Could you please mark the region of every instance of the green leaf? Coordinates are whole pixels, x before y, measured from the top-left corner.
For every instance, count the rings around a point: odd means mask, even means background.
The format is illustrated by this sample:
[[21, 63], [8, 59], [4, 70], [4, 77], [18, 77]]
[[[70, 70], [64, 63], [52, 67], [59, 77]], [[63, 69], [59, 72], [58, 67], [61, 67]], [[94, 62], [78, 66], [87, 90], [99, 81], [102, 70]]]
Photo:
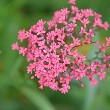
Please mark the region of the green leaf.
[[27, 87], [22, 87], [21, 90], [22, 93], [32, 102], [35, 106], [39, 108], [39, 110], [55, 110], [55, 109], [48, 99], [42, 94], [36, 90], [36, 91], [33, 90]]
[[16, 73], [16, 72], [19, 68], [21, 65], [23, 61], [23, 57], [19, 56], [21, 57], [17, 57], [19, 58], [15, 61], [15, 66], [14, 64], [13, 68], [10, 73], [10, 77], [11, 77], [15, 76], [12, 74]]

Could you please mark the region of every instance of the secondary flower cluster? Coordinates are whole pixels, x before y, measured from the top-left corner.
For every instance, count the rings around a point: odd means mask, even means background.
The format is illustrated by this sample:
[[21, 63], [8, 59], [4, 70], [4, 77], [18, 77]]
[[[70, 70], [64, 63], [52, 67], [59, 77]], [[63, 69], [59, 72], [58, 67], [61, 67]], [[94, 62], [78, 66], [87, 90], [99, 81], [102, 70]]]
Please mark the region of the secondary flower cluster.
[[[32, 75], [31, 79], [38, 78], [38, 82], [40, 85], [40, 89], [43, 89], [45, 85], [45, 87], [49, 87], [54, 90], [57, 91], [61, 91], [61, 93], [67, 93], [70, 88], [70, 82], [74, 79], [75, 79], [80, 82], [81, 87], [85, 87], [81, 80], [84, 76], [85, 77], [90, 80], [90, 85], [97, 85], [99, 80], [95, 79], [95, 76], [98, 76], [100, 80], [102, 80], [106, 77], [106, 73], [105, 70], [110, 67], [110, 56], [105, 53], [108, 46], [109, 48], [110, 44], [110, 38], [106, 36], [106, 40], [105, 44], [102, 44], [98, 41], [92, 41], [93, 37], [97, 37], [95, 35], [96, 30], [100, 28], [103, 28], [104, 30], [108, 30], [109, 26], [108, 22], [102, 23], [101, 17], [102, 17], [99, 13], [94, 12], [90, 9], [79, 9], [75, 5], [75, 0], [69, 0], [69, 2], [72, 6], [71, 5], [71, 10], [68, 10], [68, 8], [64, 8], [60, 10], [55, 12], [53, 17], [51, 21], [46, 21], [40, 20], [27, 31], [23, 29], [19, 31], [18, 38], [20, 42], [27, 41], [28, 43], [26, 47], [20, 46], [19, 46], [17, 42], [12, 45], [12, 49], [14, 50], [18, 50], [20, 55], [26, 56], [27, 61], [31, 63], [29, 65], [27, 68], [27, 72], [31, 74]], [[96, 45], [99, 51], [96, 53], [96, 57], [91, 61], [89, 59], [88, 60], [84, 54], [79, 52], [79, 49], [85, 45], [92, 45], [90, 44]], [[102, 54], [101, 58], [98, 57], [101, 52]], [[48, 26], [48, 29], [45, 28], [45, 26]]]

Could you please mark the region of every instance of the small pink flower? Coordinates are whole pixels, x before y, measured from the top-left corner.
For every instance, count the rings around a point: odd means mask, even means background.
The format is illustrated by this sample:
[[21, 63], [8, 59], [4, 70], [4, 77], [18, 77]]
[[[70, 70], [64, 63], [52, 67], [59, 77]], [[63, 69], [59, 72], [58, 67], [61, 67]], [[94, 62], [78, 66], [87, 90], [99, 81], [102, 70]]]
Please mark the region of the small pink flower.
[[109, 22], [105, 22], [102, 26], [105, 30], [109, 30], [108, 29], [110, 26], [108, 23]]
[[63, 93], [64, 94], [68, 92], [68, 89], [70, 89], [70, 86], [65, 84], [62, 84], [62, 88], [60, 89], [61, 93]]
[[56, 25], [54, 21], [51, 20], [47, 22], [48, 26], [48, 29], [51, 30], [53, 26], [54, 28]]
[[106, 37], [106, 45], [109, 46], [110, 44], [110, 37]]
[[103, 52], [107, 51], [106, 50], [106, 45], [104, 43], [102, 46], [98, 46], [99, 49]]
[[102, 27], [102, 21], [99, 17], [97, 20], [96, 18], [93, 24], [94, 28], [95, 27], [97, 26]]
[[20, 30], [18, 33], [18, 40], [20, 40], [22, 42], [29, 37], [27, 36], [29, 35], [27, 35], [25, 30], [23, 29], [24, 30]]
[[19, 50], [19, 47], [17, 42], [15, 43], [13, 43], [12, 46], [12, 50]]
[[105, 72], [99, 73], [101, 72], [97, 73], [100, 79], [101, 80], [105, 79], [106, 75], [106, 73]]
[[38, 34], [36, 35], [41, 35], [45, 33], [46, 32], [44, 26], [46, 22], [44, 22], [41, 20], [39, 20], [35, 26], [35, 28], [34, 32]]
[[74, 18], [74, 20], [79, 20], [80, 22], [83, 17], [83, 14], [77, 12]]
[[53, 44], [52, 42], [50, 46], [52, 50], [53, 49], [55, 51], [57, 51], [55, 50], [61, 46], [57, 45], [54, 41]]
[[85, 29], [86, 27], [86, 25], [91, 21], [89, 21], [87, 17], [87, 19], [85, 18], [82, 20], [81, 21], [83, 25]]
[[108, 56], [104, 54], [103, 57], [103, 61], [106, 63], [109, 59], [110, 61], [110, 56]]
[[78, 12], [79, 12], [79, 10], [76, 6], [72, 6], [71, 8], [72, 12], [72, 14], [74, 14]]
[[85, 9], [80, 11], [82, 12], [81, 13], [87, 18], [91, 16], [94, 16], [93, 11], [90, 9]]
[[59, 89], [58, 86], [58, 82], [57, 81], [53, 83], [50, 85], [50, 88], [56, 91]]
[[93, 84], [93, 86], [97, 86], [98, 82], [97, 80], [93, 79], [92, 80], [90, 83], [91, 87]]
[[93, 29], [90, 29], [88, 33], [85, 34], [88, 36], [94, 37], [95, 34]]
[[75, 5], [76, 0], [69, 0], [68, 4], [69, 3], [70, 4]]
[[84, 84], [82, 83], [79, 85], [83, 88], [84, 88]]
[[69, 55], [71, 55], [75, 58], [77, 58], [79, 55], [78, 51], [76, 50], [73, 52], [69, 52]]
[[77, 25], [78, 24], [72, 23], [70, 24], [68, 24], [66, 28], [66, 31], [69, 32], [74, 32], [74, 30]]
[[93, 71], [95, 71], [95, 70], [97, 66], [96, 63], [95, 65], [93, 61], [90, 66], [87, 68], [90, 69]]
[[95, 19], [99, 19], [103, 16], [98, 13], [94, 12], [94, 15]]
[[34, 79], [34, 76], [32, 76], [31, 79]]
[[70, 59], [66, 58], [63, 59], [64, 63], [65, 64], [70, 64]]
[[90, 38], [86, 36], [85, 37], [85, 38], [83, 42], [86, 43], [90, 44], [91, 42]]
[[85, 61], [86, 60], [86, 56], [82, 55], [79, 55], [79, 59], [82, 61]]
[[77, 46], [79, 46], [81, 44], [79, 39], [77, 37], [76, 40], [73, 36], [74, 45]]
[[22, 56], [26, 55], [27, 51], [27, 48], [23, 47], [20, 47], [19, 51], [19, 55], [20, 54], [24, 55]]
[[87, 33], [84, 27], [81, 27], [80, 30], [79, 35], [82, 36], [83, 34], [87, 34]]
[[59, 41], [63, 44], [65, 44], [64, 39], [65, 39], [65, 35], [59, 35], [57, 39]]

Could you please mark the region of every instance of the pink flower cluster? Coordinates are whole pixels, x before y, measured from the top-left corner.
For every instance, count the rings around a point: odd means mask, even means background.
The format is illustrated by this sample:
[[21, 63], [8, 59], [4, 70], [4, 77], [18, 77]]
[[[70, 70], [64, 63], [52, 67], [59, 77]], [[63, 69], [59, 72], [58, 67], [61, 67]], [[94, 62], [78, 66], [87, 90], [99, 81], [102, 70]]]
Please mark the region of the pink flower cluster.
[[[27, 46], [23, 47], [24, 46], [19, 46], [17, 42], [12, 45], [12, 49], [14, 50], [18, 50], [20, 55], [26, 56], [27, 61], [31, 63], [29, 65], [27, 68], [27, 72], [31, 74], [32, 75], [31, 79], [38, 78], [38, 82], [40, 85], [39, 89], [43, 89], [44, 87], [48, 87], [56, 91], [61, 91], [61, 93], [67, 93], [70, 88], [70, 82], [74, 79], [78, 81], [80, 83], [81, 87], [84, 87], [84, 85], [82, 81], [81, 81], [83, 77], [85, 77], [90, 80], [90, 85], [97, 85], [98, 83], [98, 79], [101, 80], [105, 79], [106, 75], [105, 69], [110, 68], [110, 56], [105, 53], [108, 46], [109, 48], [110, 44], [110, 38], [106, 36], [106, 41], [103, 45], [102, 43], [98, 41], [93, 41], [93, 40], [95, 36], [96, 38], [95, 33], [99, 28], [103, 28], [104, 30], [108, 30], [109, 26], [108, 22], [102, 23], [101, 17], [102, 17], [99, 13], [94, 12], [90, 9], [79, 9], [75, 5], [76, 0], [69, 0], [69, 4], [71, 4], [71, 10], [68, 10], [68, 8], [64, 8], [60, 10], [55, 12], [53, 17], [51, 21], [46, 21], [40, 20], [27, 31], [23, 29], [24, 30], [20, 30], [18, 34], [18, 38], [20, 42], [27, 41]], [[92, 44], [96, 45], [99, 51], [96, 53], [96, 57], [91, 61], [90, 60], [86, 58], [86, 56], [79, 52], [79, 50], [82, 46], [87, 45], [87, 46]], [[100, 58], [97, 56], [101, 53], [102, 53], [102, 57]], [[94, 76], [98, 76], [97, 80]], [[48, 29], [45, 28], [45, 26], [48, 26]]]

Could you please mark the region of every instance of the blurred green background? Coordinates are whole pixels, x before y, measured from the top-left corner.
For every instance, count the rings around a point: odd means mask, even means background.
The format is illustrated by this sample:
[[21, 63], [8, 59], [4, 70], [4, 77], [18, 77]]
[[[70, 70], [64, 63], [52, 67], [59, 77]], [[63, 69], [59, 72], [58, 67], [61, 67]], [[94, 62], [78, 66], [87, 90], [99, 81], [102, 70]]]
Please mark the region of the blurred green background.
[[[12, 43], [17, 41], [17, 38], [18, 30], [23, 29], [23, 28], [28, 30], [29, 29], [31, 25], [35, 24], [39, 19], [47, 20], [51, 19], [52, 16], [54, 11], [58, 10], [65, 7], [68, 7], [67, 0], [0, 0], [0, 110], [110, 110], [110, 77], [108, 76], [105, 81], [101, 81], [97, 87], [90, 87], [88, 81], [85, 81], [85, 88], [80, 87], [78, 82], [74, 80], [71, 84], [71, 87], [70, 92], [64, 95], [59, 92], [55, 92], [49, 89], [50, 88], [46, 88], [43, 90], [39, 90], [37, 80], [33, 82], [30, 78], [30, 75], [26, 73], [26, 67], [27, 65], [25, 57], [21, 57], [17, 52], [11, 50], [11, 45]], [[77, 0], [77, 6], [80, 8], [91, 8], [95, 11], [103, 15], [103, 21], [108, 21], [110, 24], [110, 0]], [[102, 41], [105, 35], [103, 31], [102, 33], [98, 33], [98, 39]], [[106, 36], [110, 35], [108, 32]], [[108, 73], [110, 72], [109, 70]]]

